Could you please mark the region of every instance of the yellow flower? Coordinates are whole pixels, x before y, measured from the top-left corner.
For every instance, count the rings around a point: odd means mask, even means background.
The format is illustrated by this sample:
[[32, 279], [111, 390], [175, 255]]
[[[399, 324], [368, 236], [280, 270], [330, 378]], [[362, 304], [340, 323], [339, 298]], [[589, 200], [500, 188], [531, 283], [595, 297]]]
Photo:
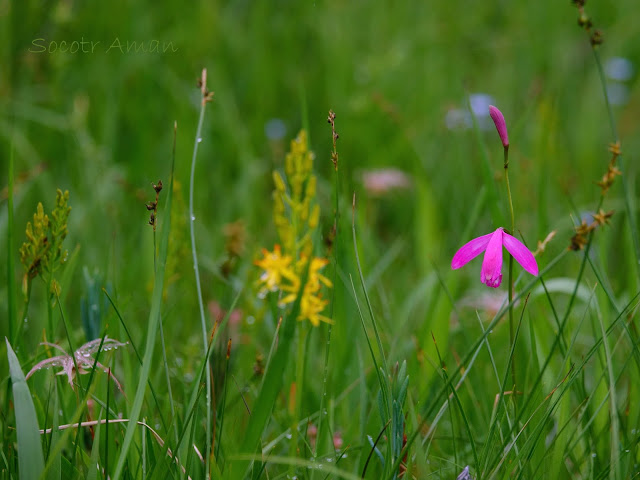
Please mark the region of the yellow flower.
[[254, 262], [258, 266], [264, 270], [259, 280], [263, 285], [258, 295], [265, 297], [269, 291], [276, 291], [284, 288], [283, 279], [287, 279], [292, 283], [299, 283], [299, 280], [291, 268], [292, 258], [288, 255], [282, 255], [280, 245], [275, 244], [273, 253], [265, 249], [262, 249], [263, 258]]
[[[300, 307], [299, 322], [307, 318], [314, 326], [318, 326], [321, 321], [332, 323], [331, 319], [325, 316], [320, 314], [328, 303], [328, 300], [324, 300], [317, 294], [321, 288], [321, 283], [331, 289], [333, 283], [318, 271], [329, 263], [327, 259], [315, 257], [311, 260], [309, 268], [307, 280], [301, 300]], [[291, 284], [280, 288], [284, 291], [289, 293], [280, 300], [281, 306], [294, 302], [298, 294], [300, 287], [300, 278], [296, 275]], [[307, 258], [302, 258], [297, 265], [297, 271], [303, 271], [307, 262]]]
[[311, 262], [309, 269], [308, 279], [307, 284], [307, 288], [310, 288], [313, 292], [317, 292], [321, 288], [321, 283], [330, 289], [332, 286], [332, 282], [328, 278], [323, 275], [319, 273], [319, 270], [325, 267], [329, 263], [329, 259], [314, 257]]
[[300, 305], [300, 313], [297, 320], [301, 321], [307, 319], [311, 322], [313, 326], [318, 326], [322, 320], [327, 323], [332, 323], [331, 319], [321, 314], [328, 302], [328, 300], [323, 300], [320, 296], [316, 296], [308, 292], [307, 287], [302, 297]]

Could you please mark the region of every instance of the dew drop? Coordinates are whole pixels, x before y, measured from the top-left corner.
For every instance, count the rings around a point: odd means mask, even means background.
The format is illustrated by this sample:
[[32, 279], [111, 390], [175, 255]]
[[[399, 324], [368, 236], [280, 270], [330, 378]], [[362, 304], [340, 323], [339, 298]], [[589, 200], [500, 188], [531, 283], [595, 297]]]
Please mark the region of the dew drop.
[[202, 138], [200, 136], [197, 140], [198, 143], [201, 143], [202, 142]]

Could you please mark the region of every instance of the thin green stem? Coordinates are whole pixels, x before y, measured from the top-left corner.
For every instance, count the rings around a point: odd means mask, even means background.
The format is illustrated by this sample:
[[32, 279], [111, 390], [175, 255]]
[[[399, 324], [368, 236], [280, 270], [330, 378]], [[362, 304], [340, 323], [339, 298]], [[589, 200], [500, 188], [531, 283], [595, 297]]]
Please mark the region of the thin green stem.
[[613, 137], [616, 142], [619, 140], [616, 125], [612, 108], [608, 95], [606, 77], [599, 54], [598, 50], [594, 46], [592, 49], [594, 56], [603, 92], [606, 107], [607, 107], [608, 118]]
[[[159, 328], [161, 343], [161, 347], [163, 359], [163, 363], [167, 385], [167, 391], [169, 399], [171, 414], [171, 422], [173, 426], [174, 438], [177, 445], [178, 438], [177, 422], [170, 378], [167, 355], [163, 327], [163, 320], [161, 316], [159, 324]], [[156, 225], [154, 225], [153, 234], [154, 268], [154, 274], [156, 273], [157, 253]], [[172, 161], [175, 162], [176, 135], [177, 131], [177, 124], [174, 122], [174, 132], [172, 154]], [[158, 200], [158, 194], [156, 194], [156, 207]], [[157, 224], [157, 213], [155, 221]], [[167, 213], [171, 216], [171, 211]]]
[[[190, 229], [191, 247], [198, 301], [202, 329], [204, 352], [208, 350], [207, 331], [201, 284], [200, 280], [196, 247], [194, 224], [195, 218], [193, 205], [195, 168], [198, 147], [202, 139], [201, 135], [204, 118], [205, 108], [208, 101], [206, 87], [206, 68], [202, 72], [201, 85], [202, 97], [199, 117], [194, 144], [191, 166], [189, 196], [189, 221]], [[206, 430], [206, 449], [205, 453], [206, 461], [206, 478], [209, 478], [209, 471], [210, 453], [212, 441], [211, 410], [211, 380], [210, 375], [207, 371], [206, 380], [206, 409], [207, 413]]]
[[[290, 453], [291, 457], [296, 457], [300, 455], [297, 451], [298, 439], [298, 425], [300, 417], [301, 403], [301, 399], [303, 392], [305, 358], [305, 335], [308, 331], [303, 325], [299, 325], [298, 332], [298, 337], [295, 387], [292, 392], [294, 396], [294, 402], [293, 406], [294, 410], [292, 413], [293, 421], [291, 425], [291, 436]], [[293, 475], [296, 468], [292, 465], [289, 472]]]
[[[510, 254], [509, 259], [508, 300], [509, 304], [508, 308], [509, 316], [510, 341], [510, 345], [513, 350], [513, 348], [515, 337], [513, 315], [513, 258]], [[515, 227], [514, 212], [508, 172], [508, 166], [509, 162], [508, 157], [509, 144], [504, 147], [504, 165], [505, 179], [507, 190], [507, 195], [509, 204], [511, 224], [511, 234], [515, 236]], [[516, 372], [515, 357], [511, 363], [513, 390], [515, 393], [516, 389]], [[513, 398], [515, 399], [516, 395], [514, 393]]]
[[54, 334], [53, 315], [53, 307], [52, 303], [55, 295], [51, 293], [53, 282], [53, 272], [50, 270], [46, 284], [47, 292], [46, 291], [47, 299], [47, 318], [48, 332], [49, 338], [53, 340], [55, 338]]
[[224, 379], [223, 392], [222, 403], [220, 411], [220, 424], [215, 454], [216, 463], [218, 462], [222, 437], [224, 422], [226, 403], [228, 388], [229, 366], [230, 361], [231, 339], [229, 339], [227, 350], [226, 360], [225, 365], [225, 374]]
[[20, 333], [23, 327], [23, 323], [27, 318], [29, 307], [32, 287], [32, 283], [31, 279], [27, 279], [27, 292], [24, 298], [24, 303], [21, 315], [17, 323], [17, 327], [14, 333], [14, 337], [11, 344], [18, 348], [23, 345], [22, 337], [23, 337]]
[[[640, 237], [638, 234], [638, 228], [634, 209], [632, 207], [632, 200], [626, 180], [623, 177], [622, 182], [625, 208], [628, 219], [636, 257], [636, 269], [638, 277], [640, 283]], [[593, 51], [600, 81], [602, 88], [610, 126], [612, 135], [615, 143], [620, 143], [612, 107], [610, 102], [607, 90], [607, 85], [605, 73], [603, 68], [598, 49], [594, 45], [591, 51]], [[621, 153], [618, 157], [619, 170], [624, 174], [624, 160]]]
[[[338, 267], [338, 237], [339, 209], [339, 186], [338, 163], [338, 155], [336, 147], [337, 136], [335, 132], [335, 115], [331, 110], [329, 116], [330, 120], [333, 113], [332, 126], [333, 148], [332, 157], [334, 164], [334, 216], [333, 239], [333, 287], [331, 291], [329, 318], [333, 321], [335, 304]], [[329, 323], [328, 327], [325, 351], [322, 391], [320, 402], [320, 411], [318, 421], [316, 444], [313, 453], [313, 460], [317, 458], [318, 449], [322, 441], [322, 431], [323, 421], [326, 415], [325, 408], [325, 401], [327, 394], [327, 383], [329, 372], [329, 358], [331, 342], [332, 328], [332, 323]], [[315, 470], [311, 474], [313, 478]]]
[[[391, 418], [391, 405], [388, 395], [389, 387], [387, 377], [389, 371], [381, 340], [372, 306], [368, 294], [359, 258], [355, 224], [355, 192], [353, 196], [352, 213], [352, 234], [354, 249], [356, 264], [361, 282], [362, 289], [364, 294], [369, 313], [374, 331], [374, 335], [376, 340], [384, 374], [383, 376], [378, 372], [382, 394], [383, 403], [390, 420]], [[367, 332], [363, 321], [364, 333], [368, 340]], [[372, 350], [372, 355], [375, 362], [375, 357]], [[357, 293], [354, 288], [354, 295]], [[378, 369], [377, 363], [375, 368]]]

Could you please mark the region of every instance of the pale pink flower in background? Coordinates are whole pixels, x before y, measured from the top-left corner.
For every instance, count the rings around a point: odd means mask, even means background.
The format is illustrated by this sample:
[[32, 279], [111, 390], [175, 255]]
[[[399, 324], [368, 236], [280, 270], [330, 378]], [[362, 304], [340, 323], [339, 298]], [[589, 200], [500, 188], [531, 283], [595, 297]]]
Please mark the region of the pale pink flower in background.
[[404, 172], [398, 169], [390, 168], [369, 170], [362, 173], [362, 181], [365, 188], [371, 195], [382, 195], [394, 189], [406, 189], [410, 187], [412, 182], [409, 176]]
[[500, 286], [502, 278], [502, 268], [503, 258], [502, 247], [504, 246], [513, 257], [526, 271], [534, 276], [538, 276], [538, 267], [534, 256], [524, 244], [514, 237], [508, 234], [500, 227], [494, 232], [474, 239], [463, 246], [455, 253], [451, 263], [451, 268], [456, 269], [460, 268], [484, 251], [485, 253], [481, 271], [481, 282], [491, 287], [496, 288]]
[[503, 145], [505, 148], [509, 146], [508, 134], [505, 120], [503, 115], [499, 109], [492, 105], [489, 105], [489, 113], [495, 125]]
[[[73, 357], [66, 352], [63, 348], [58, 345], [47, 342], [42, 342], [41, 345], [52, 347], [62, 352], [63, 354], [46, 359], [36, 364], [26, 375], [26, 379], [33, 375], [36, 371], [53, 367], [59, 367], [63, 368], [56, 375], [66, 375], [71, 386], [73, 389], [73, 379], [76, 373], [76, 363], [79, 375], [88, 373], [95, 367], [109, 373], [110, 369], [94, 359], [93, 354], [97, 353], [99, 349], [103, 352], [127, 345], [116, 340], [105, 337], [104, 341], [100, 338], [91, 341], [86, 343], [80, 347], [74, 352], [75, 362]], [[124, 394], [121, 384], [111, 372], [110, 376], [116, 385], [120, 392]]]

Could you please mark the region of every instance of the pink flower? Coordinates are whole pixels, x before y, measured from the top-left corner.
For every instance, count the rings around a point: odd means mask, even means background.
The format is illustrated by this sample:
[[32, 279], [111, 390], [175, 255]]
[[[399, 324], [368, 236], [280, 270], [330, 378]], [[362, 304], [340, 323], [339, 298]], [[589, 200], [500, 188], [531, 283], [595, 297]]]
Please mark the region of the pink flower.
[[[91, 341], [79, 347], [74, 353], [75, 360], [59, 345], [47, 342], [42, 342], [41, 345], [45, 345], [56, 349], [62, 352], [63, 354], [46, 359], [36, 364], [27, 374], [25, 379], [29, 379], [36, 371], [47, 368], [56, 367], [63, 368], [56, 375], [67, 375], [69, 384], [72, 388], [74, 387], [73, 380], [76, 374], [76, 364], [78, 368], [77, 373], [82, 374], [90, 373], [94, 367], [98, 368], [106, 372], [110, 372], [110, 369], [94, 359], [92, 355], [99, 352], [101, 346], [101, 351], [105, 352], [116, 348], [125, 346], [126, 344], [105, 336], [104, 340], [100, 338]], [[109, 377], [113, 380], [120, 392], [125, 394], [120, 383], [112, 373]]]
[[485, 251], [481, 274], [481, 282], [491, 287], [496, 288], [500, 286], [502, 278], [502, 245], [525, 270], [534, 276], [538, 276], [538, 267], [533, 255], [521, 241], [506, 233], [501, 226], [492, 233], [475, 238], [460, 248], [455, 254], [451, 263], [452, 270], [460, 268], [477, 256]]
[[503, 145], [505, 148], [509, 146], [508, 134], [505, 120], [503, 115], [497, 107], [490, 105], [489, 108], [489, 113], [495, 125]]

